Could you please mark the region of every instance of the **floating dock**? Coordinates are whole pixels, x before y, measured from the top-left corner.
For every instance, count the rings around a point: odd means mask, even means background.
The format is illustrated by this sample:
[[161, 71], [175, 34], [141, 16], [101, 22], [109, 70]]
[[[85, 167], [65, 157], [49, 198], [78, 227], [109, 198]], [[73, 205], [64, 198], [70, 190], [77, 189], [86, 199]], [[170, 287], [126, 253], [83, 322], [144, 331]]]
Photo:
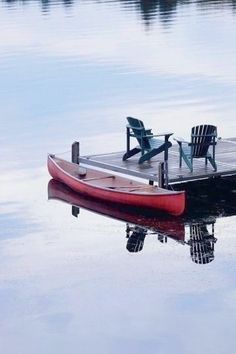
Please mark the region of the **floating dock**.
[[200, 179], [232, 175], [236, 175], [236, 138], [231, 138], [229, 139], [222, 139], [217, 142], [216, 151], [216, 158], [217, 170], [215, 173], [210, 164], [205, 165], [205, 159], [194, 159], [194, 167], [191, 173], [183, 161], [182, 168], [179, 168], [179, 154], [178, 145], [174, 144], [169, 150], [168, 155], [168, 166], [163, 167], [163, 154], [157, 155], [150, 160], [139, 165], [138, 162], [139, 154], [125, 161], [121, 160], [125, 151], [94, 155], [78, 156], [78, 162], [84, 164], [136, 177], [146, 179], [151, 183], [156, 182], [161, 183], [160, 173], [165, 173], [169, 185], [181, 182], [181, 183]]

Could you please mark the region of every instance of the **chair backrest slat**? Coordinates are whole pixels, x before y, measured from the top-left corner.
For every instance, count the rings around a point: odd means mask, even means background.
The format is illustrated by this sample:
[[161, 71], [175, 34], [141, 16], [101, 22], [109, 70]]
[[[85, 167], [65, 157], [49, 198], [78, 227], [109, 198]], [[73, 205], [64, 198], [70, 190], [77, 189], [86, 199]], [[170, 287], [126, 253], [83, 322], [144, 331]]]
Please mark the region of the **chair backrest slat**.
[[209, 263], [214, 260], [214, 244], [215, 240], [213, 234], [210, 235], [206, 225], [202, 224], [191, 224], [190, 227], [190, 251], [192, 260], [196, 263], [201, 264], [205, 264]]
[[214, 143], [214, 139], [217, 135], [217, 129], [215, 126], [209, 125], [200, 125], [192, 128], [191, 135], [192, 156], [193, 157], [205, 157], [207, 154], [209, 146], [213, 144]]
[[140, 146], [147, 150], [150, 150], [151, 148], [149, 140], [151, 138], [145, 137], [146, 133], [146, 131], [144, 125], [142, 121], [136, 118], [131, 117], [127, 117], [128, 122]]

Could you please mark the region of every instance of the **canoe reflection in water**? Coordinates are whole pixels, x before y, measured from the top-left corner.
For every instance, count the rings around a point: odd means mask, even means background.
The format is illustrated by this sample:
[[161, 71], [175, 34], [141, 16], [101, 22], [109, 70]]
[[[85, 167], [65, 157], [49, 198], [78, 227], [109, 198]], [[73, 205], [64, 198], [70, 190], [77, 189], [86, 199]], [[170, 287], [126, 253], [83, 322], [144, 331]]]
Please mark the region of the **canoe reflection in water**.
[[109, 217], [125, 222], [126, 226], [125, 230], [127, 239], [126, 249], [130, 252], [135, 253], [139, 252], [143, 249], [146, 236], [152, 234], [157, 235], [157, 239], [162, 243], [166, 243], [169, 238], [176, 240], [179, 244], [188, 245], [190, 249], [190, 255], [193, 262], [197, 264], [206, 264], [214, 261], [214, 247], [217, 240], [214, 235], [214, 227], [217, 217], [236, 215], [236, 209], [234, 203], [235, 196], [233, 187], [235, 182], [231, 186], [230, 181], [226, 191], [226, 183], [222, 182], [223, 186], [214, 186], [215, 193], [204, 198], [206, 191], [204, 191], [203, 184], [201, 187], [202, 195], [200, 195], [198, 187], [196, 189], [196, 194], [191, 187], [188, 194], [188, 210], [184, 216], [178, 217], [174, 217], [163, 215], [149, 215], [137, 213], [133, 208], [119, 208], [115, 207], [110, 204], [84, 197], [74, 192], [62, 183], [52, 179], [48, 185], [48, 198], [66, 202], [72, 206], [72, 215], [77, 217], [81, 208]]

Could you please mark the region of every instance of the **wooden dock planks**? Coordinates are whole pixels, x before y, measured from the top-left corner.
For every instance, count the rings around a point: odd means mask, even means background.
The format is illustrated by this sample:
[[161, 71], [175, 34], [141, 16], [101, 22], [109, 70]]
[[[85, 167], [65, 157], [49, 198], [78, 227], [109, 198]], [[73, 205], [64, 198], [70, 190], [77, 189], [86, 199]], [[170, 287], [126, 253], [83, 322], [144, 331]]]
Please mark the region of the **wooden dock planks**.
[[[217, 172], [214, 172], [211, 165], [209, 164], [205, 166], [205, 159], [194, 159], [194, 168], [192, 174], [183, 162], [182, 168], [179, 168], [179, 153], [177, 144], [172, 146], [169, 150], [168, 169], [168, 174], [169, 184], [174, 183], [213, 177], [227, 175], [236, 175], [236, 138], [232, 138], [228, 139], [222, 139], [218, 141], [216, 148], [216, 154]], [[103, 168], [132, 176], [143, 178], [152, 181], [158, 181], [158, 167], [161, 161], [163, 163], [163, 154], [158, 155], [150, 160], [140, 165], [138, 163], [139, 153], [136, 158], [135, 156], [126, 161], [122, 161], [122, 157], [125, 151], [117, 152], [97, 155], [81, 156], [79, 158], [79, 163], [87, 164], [96, 167]]]

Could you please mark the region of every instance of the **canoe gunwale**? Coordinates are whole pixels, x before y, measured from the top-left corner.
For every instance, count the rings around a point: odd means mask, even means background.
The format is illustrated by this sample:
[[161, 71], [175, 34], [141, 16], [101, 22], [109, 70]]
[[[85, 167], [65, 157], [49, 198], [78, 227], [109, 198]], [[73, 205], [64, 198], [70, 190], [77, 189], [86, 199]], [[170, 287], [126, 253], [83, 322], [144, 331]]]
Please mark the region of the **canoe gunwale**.
[[[77, 169], [79, 165], [57, 157], [54, 155], [48, 155], [48, 171], [53, 178], [65, 184], [77, 193], [85, 195], [108, 202], [125, 205], [128, 205], [132, 207], [144, 209], [150, 209], [163, 212], [177, 216], [183, 214], [185, 207], [185, 191], [173, 191], [165, 190], [161, 188], [147, 185], [143, 183], [143, 188], [143, 189], [148, 188], [157, 189], [157, 192], [149, 193], [140, 189], [137, 192], [134, 183], [132, 187], [132, 191], [117, 190], [108, 186], [101, 186], [84, 181], [78, 177], [73, 175], [74, 171], [73, 166]], [[94, 169], [88, 169], [86, 170], [92, 173], [104, 174], [105, 177], [110, 175], [107, 172]], [[119, 176], [113, 175], [117, 177], [117, 181], [126, 182], [135, 182], [134, 180]], [[65, 164], [65, 168], [59, 164]], [[66, 170], [66, 166], [68, 166], [68, 170]], [[141, 182], [137, 182], [138, 183], [142, 184]]]
[[[58, 163], [53, 159], [56, 158], [63, 161], [63, 159], [61, 159], [55, 156], [56, 155], [49, 154], [48, 157], [50, 160], [56, 167], [58, 169], [64, 174], [65, 174], [70, 178], [77, 182], [92, 188], [94, 188], [114, 193], [121, 193], [125, 195], [129, 194], [132, 195], [142, 196], [144, 197], [159, 196], [157, 197], [165, 196], [165, 197], [178, 195], [186, 193], [183, 191], [171, 191], [167, 190], [166, 189], [167, 193], [140, 193], [136, 192], [136, 193], [128, 191], [117, 190], [114, 188], [125, 188], [121, 186], [115, 187], [110, 186], [110, 187], [103, 186], [99, 186], [87, 183], [89, 180], [77, 178], [78, 177], [74, 176], [61, 167]], [[140, 185], [139, 189], [144, 188], [144, 189], [151, 188], [154, 186], [150, 186], [143, 183], [143, 185]], [[134, 185], [135, 186], [131, 186], [132, 189], [136, 189], [138, 187]], [[71, 162], [72, 165], [78, 166], [78, 164]], [[117, 176], [113, 175], [108, 176], [115, 178]], [[156, 187], [159, 191], [164, 189]], [[109, 177], [107, 176], [106, 176], [102, 178], [107, 178]], [[122, 178], [129, 180], [127, 178], [123, 177]]]

